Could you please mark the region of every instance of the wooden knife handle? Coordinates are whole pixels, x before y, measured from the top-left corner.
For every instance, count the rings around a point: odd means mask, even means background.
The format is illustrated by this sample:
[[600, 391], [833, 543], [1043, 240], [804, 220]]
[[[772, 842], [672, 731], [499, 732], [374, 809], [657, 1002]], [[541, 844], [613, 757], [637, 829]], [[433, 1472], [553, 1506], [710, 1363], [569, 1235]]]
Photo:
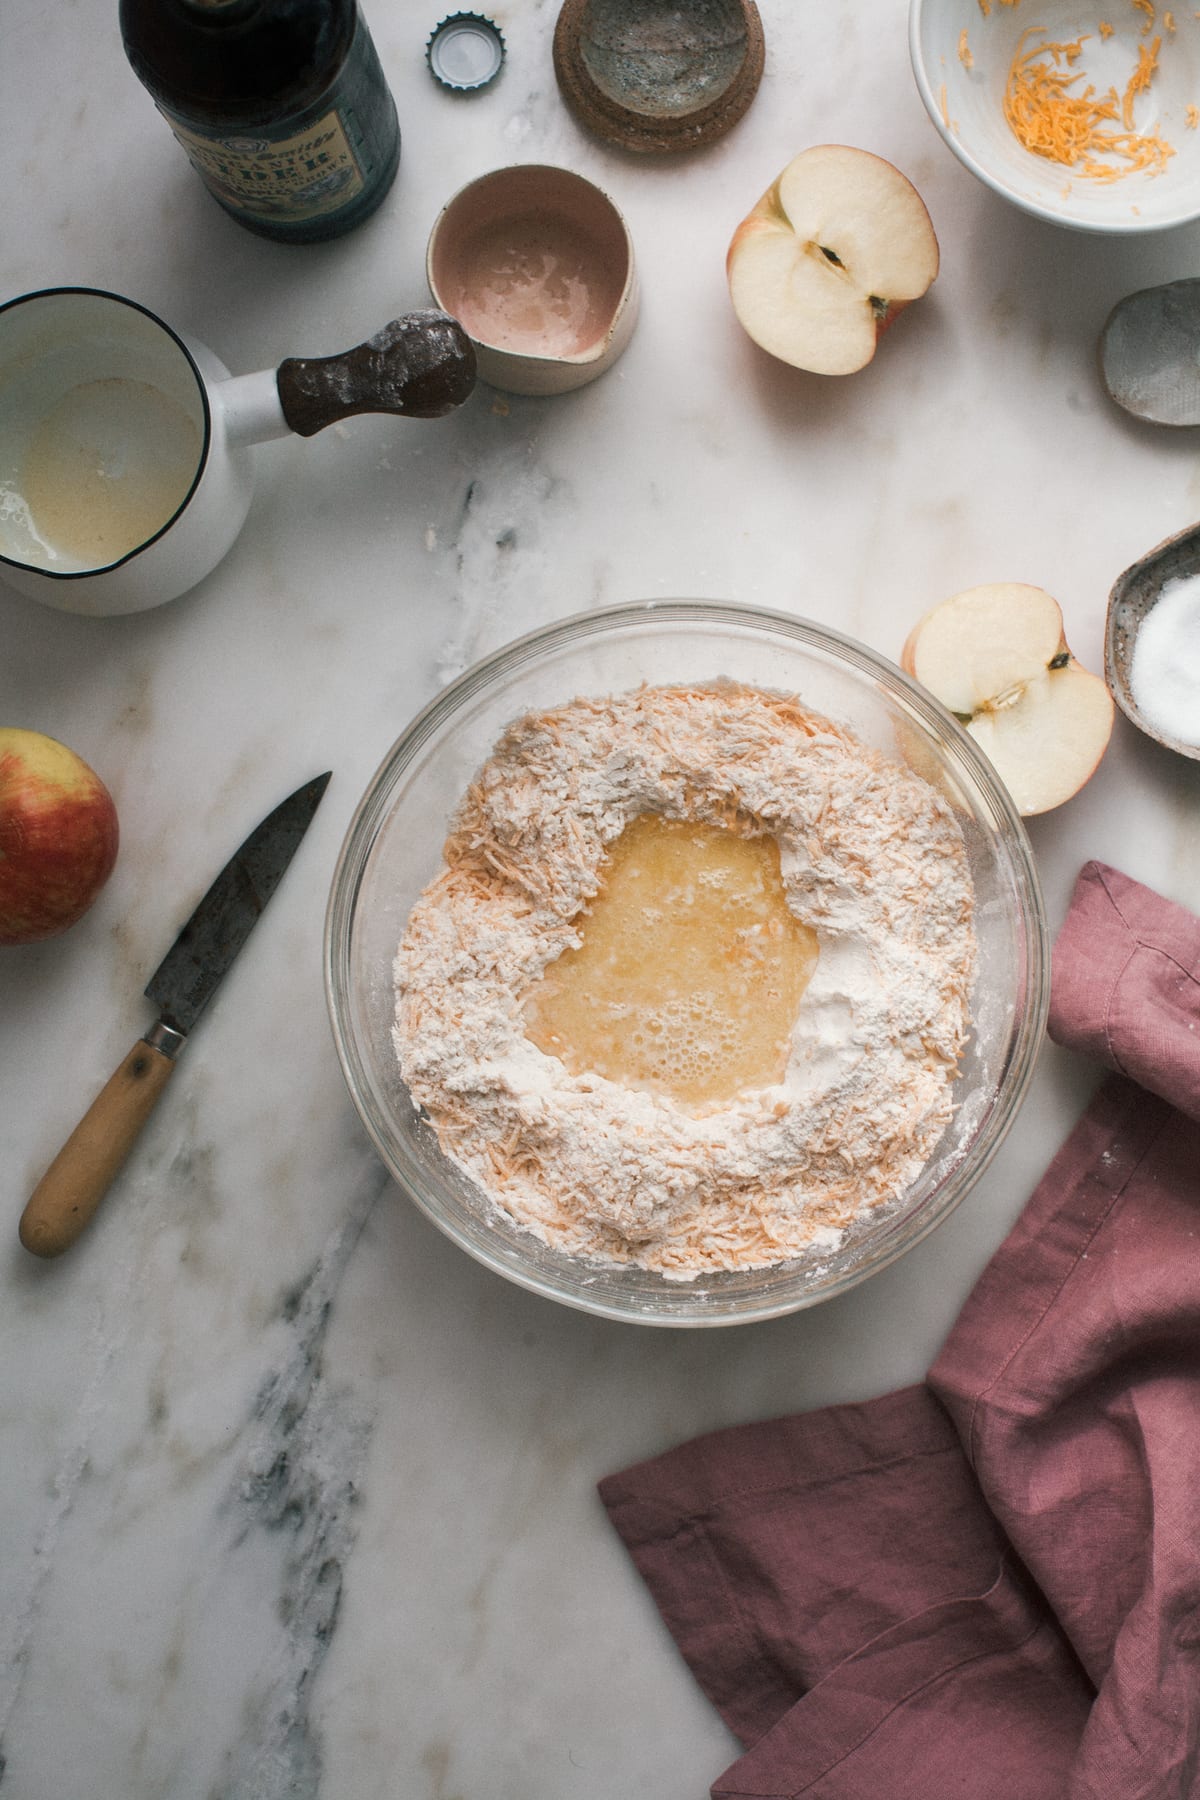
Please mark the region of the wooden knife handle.
[[110, 1078], [37, 1185], [24, 1210], [19, 1225], [20, 1241], [28, 1251], [45, 1258], [56, 1257], [72, 1245], [87, 1226], [149, 1117], [175, 1066], [174, 1059], [142, 1039], [138, 1041]]

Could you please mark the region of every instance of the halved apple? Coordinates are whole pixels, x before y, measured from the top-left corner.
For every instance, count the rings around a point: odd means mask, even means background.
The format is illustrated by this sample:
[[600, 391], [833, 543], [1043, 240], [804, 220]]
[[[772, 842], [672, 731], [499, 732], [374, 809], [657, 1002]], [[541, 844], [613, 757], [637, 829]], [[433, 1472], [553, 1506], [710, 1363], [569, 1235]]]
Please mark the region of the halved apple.
[[1082, 668], [1065, 642], [1061, 607], [1047, 592], [1030, 584], [1000, 583], [966, 589], [925, 613], [911, 632], [901, 653], [901, 665], [963, 722], [997, 769], [1022, 816], [1036, 815], [1058, 806], [1075, 794], [1095, 771], [1108, 744], [1115, 712], [1105, 681]]
[[820, 374], [849, 374], [871, 361], [879, 338], [904, 308], [927, 291], [939, 271], [939, 248], [930, 217], [916, 189], [894, 165], [869, 152], [842, 144], [811, 147], [793, 159], [735, 231], [727, 256], [727, 275], [735, 314], [751, 338], [769, 353], [797, 367]]

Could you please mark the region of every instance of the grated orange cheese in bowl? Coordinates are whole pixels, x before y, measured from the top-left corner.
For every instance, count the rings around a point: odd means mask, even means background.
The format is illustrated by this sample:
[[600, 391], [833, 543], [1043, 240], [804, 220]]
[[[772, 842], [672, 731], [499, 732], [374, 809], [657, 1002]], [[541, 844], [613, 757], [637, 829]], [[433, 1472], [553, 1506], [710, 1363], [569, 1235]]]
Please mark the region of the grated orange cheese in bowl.
[[1200, 220], [1200, 8], [1170, 11], [1167, 0], [1012, 0], [976, 0], [980, 12], [958, 0], [908, 0], [910, 57], [922, 101], [943, 142], [966, 168], [999, 196], [1035, 217], [1083, 231], [1137, 235]]
[[1071, 168], [1076, 175], [1108, 183], [1137, 170], [1160, 174], [1175, 151], [1158, 133], [1139, 133], [1133, 129], [1133, 107], [1135, 96], [1148, 90], [1156, 68], [1161, 36], [1143, 48], [1122, 98], [1112, 86], [1101, 94], [1074, 65], [1081, 57], [1087, 33], [1071, 41], [1044, 41], [1044, 27], [1031, 27], [1022, 33], [1009, 71], [1004, 98], [1004, 115], [1017, 140], [1032, 153]]
[[1161, 34], [1149, 45], [1142, 45], [1139, 50], [1139, 61], [1126, 87], [1122, 105], [1122, 121], [1127, 131], [1133, 131], [1133, 108], [1136, 95], [1148, 90], [1156, 68], [1162, 41]]

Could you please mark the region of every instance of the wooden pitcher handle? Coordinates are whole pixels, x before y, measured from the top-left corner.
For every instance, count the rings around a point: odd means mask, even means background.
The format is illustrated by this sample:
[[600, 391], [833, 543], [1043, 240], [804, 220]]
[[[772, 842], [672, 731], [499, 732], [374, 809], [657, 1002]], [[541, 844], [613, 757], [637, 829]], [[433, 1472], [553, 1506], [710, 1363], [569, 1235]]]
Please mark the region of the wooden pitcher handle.
[[277, 368], [276, 381], [282, 413], [291, 430], [306, 438], [343, 419], [362, 413], [390, 413], [421, 419], [438, 419], [463, 403], [473, 390], [476, 377], [475, 348], [459, 322], [438, 310], [426, 309], [395, 319], [372, 338], [346, 352], [320, 359], [287, 359]]
[[46, 1258], [56, 1257], [72, 1245], [87, 1226], [150, 1115], [175, 1066], [174, 1059], [142, 1039], [136, 1043], [94, 1101], [35, 1188], [20, 1219], [19, 1241], [33, 1254]]

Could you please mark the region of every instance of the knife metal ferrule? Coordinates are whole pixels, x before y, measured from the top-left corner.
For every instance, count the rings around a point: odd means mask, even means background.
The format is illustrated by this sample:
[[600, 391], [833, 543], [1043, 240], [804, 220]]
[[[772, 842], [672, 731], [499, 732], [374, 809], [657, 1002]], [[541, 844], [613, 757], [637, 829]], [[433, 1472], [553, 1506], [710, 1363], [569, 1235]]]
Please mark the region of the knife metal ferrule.
[[172, 1027], [161, 1019], [144, 1034], [143, 1041], [173, 1061], [186, 1042], [186, 1035]]

